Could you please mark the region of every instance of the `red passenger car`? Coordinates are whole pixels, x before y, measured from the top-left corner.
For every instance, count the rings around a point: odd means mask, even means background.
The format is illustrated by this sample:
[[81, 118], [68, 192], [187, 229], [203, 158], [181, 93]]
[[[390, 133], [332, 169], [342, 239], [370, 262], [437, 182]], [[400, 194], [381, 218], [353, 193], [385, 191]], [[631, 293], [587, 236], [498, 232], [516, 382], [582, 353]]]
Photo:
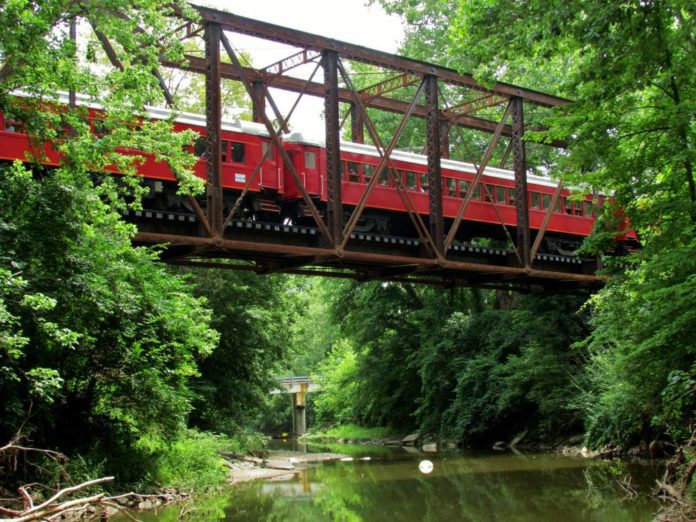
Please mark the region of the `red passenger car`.
[[[299, 188], [284, 165], [279, 153], [273, 148], [249, 187], [239, 217], [267, 221], [298, 223], [311, 226], [313, 222], [303, 202]], [[477, 237], [504, 238], [500, 221], [511, 227], [516, 227], [514, 175], [512, 171], [487, 167], [465, 212], [458, 239], [467, 240]], [[222, 127], [221, 181], [226, 207], [231, 208], [271, 145], [269, 134], [263, 125], [240, 121], [224, 121]], [[558, 198], [547, 227], [545, 249], [563, 253], [573, 251], [593, 229], [596, 207], [602, 204], [602, 198], [589, 195], [577, 198], [564, 189]], [[404, 236], [414, 235], [402, 198], [392, 180], [383, 172], [369, 198], [357, 231]], [[304, 139], [299, 132], [284, 136], [284, 146], [306, 190], [322, 211], [327, 200], [326, 151], [322, 144]], [[380, 162], [380, 155], [374, 146], [352, 143], [341, 143], [342, 201], [347, 212], [358, 203]], [[391, 164], [418, 212], [427, 219], [429, 204], [426, 156], [395, 150], [391, 156]], [[139, 169], [152, 193], [143, 204], [171, 210], [190, 210], [185, 200], [176, 196], [176, 181], [167, 164], [146, 156], [146, 161]], [[443, 212], [446, 224], [454, 219], [475, 177], [476, 168], [470, 163], [442, 159], [443, 190]], [[0, 114], [0, 160], [25, 160], [32, 145], [22, 124], [8, 114]], [[551, 203], [557, 182], [546, 178], [528, 175], [530, 228], [538, 230]], [[181, 112], [175, 120], [175, 130], [192, 129], [202, 136], [190, 150], [200, 157], [195, 166], [195, 175], [206, 178], [205, 117]], [[168, 110], [152, 108], [147, 111], [152, 119], [166, 119], [171, 115]], [[46, 164], [59, 165], [60, 157], [46, 145]], [[630, 243], [638, 242], [634, 231], [627, 231], [619, 240]], [[99, 108], [90, 108], [94, 121], [99, 119]]]

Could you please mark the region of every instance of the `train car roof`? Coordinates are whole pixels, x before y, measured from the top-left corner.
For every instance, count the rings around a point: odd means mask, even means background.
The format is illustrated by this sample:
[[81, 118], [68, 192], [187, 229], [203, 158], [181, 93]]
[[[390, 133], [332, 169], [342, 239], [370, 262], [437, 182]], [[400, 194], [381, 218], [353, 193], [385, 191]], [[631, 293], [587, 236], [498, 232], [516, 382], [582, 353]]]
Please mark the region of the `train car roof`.
[[[372, 145], [341, 141], [341, 151], [380, 158], [381, 156], [376, 148]], [[406, 151], [394, 150], [391, 155], [392, 160], [402, 161], [427, 166], [427, 156]], [[471, 163], [442, 158], [441, 163], [442, 168], [455, 171], [469, 173], [476, 172], [476, 167]], [[298, 143], [315, 146], [324, 147], [324, 143], [315, 140], [307, 139], [299, 132], [294, 132], [283, 138], [285, 142], [294, 143]], [[487, 167], [484, 171], [484, 175], [496, 178], [514, 181], [514, 171], [492, 167]], [[555, 188], [558, 184], [557, 180], [549, 178], [528, 174], [527, 179], [529, 183]]]
[[[146, 106], [145, 108], [149, 117], [153, 119], [164, 120], [170, 119], [173, 113], [176, 117], [174, 119], [175, 122], [205, 128], [206, 124], [205, 116], [199, 114], [182, 111], [175, 111], [165, 108]], [[264, 124], [246, 121], [222, 119], [222, 129], [228, 131], [236, 132], [268, 137], [270, 136]], [[78, 93], [76, 97], [78, 105], [98, 110], [104, 109], [102, 105], [91, 101], [89, 97]], [[69, 94], [61, 91], [56, 93], [56, 97], [54, 101], [67, 105], [69, 102]], [[21, 91], [13, 91], [12, 94], [21, 97], [33, 97], [32, 94]]]
[[[175, 122], [206, 128], [206, 120], [204, 115], [155, 107], [147, 106], [146, 109], [150, 118], [162, 120], [169, 119], [175, 113]], [[239, 120], [228, 120], [222, 119], [222, 130], [250, 134], [258, 136], [270, 137], [265, 125], [258, 123]], [[341, 151], [376, 157], [381, 157], [376, 148], [372, 145], [341, 141]], [[420, 165], [427, 166], [427, 156], [406, 151], [394, 150], [391, 156], [393, 160], [408, 162]], [[284, 142], [301, 144], [325, 148], [324, 141], [306, 138], [301, 132], [295, 131], [282, 137]], [[476, 167], [471, 163], [447, 159], [441, 159], [441, 166], [446, 169], [461, 172], [471, 173], [476, 171]], [[486, 167], [484, 174], [491, 177], [514, 181], [514, 172], [510, 170], [492, 167]], [[527, 179], [529, 183], [555, 188], [558, 182], [554, 179], [528, 174]], [[96, 109], [103, 109], [101, 105], [93, 102], [86, 96], [77, 93], [77, 101], [79, 105], [85, 106]], [[57, 102], [69, 104], [69, 95], [65, 92], [57, 92]], [[19, 91], [12, 91], [14, 95], [24, 97], [33, 97], [30, 93]], [[573, 189], [579, 187], [567, 187]]]

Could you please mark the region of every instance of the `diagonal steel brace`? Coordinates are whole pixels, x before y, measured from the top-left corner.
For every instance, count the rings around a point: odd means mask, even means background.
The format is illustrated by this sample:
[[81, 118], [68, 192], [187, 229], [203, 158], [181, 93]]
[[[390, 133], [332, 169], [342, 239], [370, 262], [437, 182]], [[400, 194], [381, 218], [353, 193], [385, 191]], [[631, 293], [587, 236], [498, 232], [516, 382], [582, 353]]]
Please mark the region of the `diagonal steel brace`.
[[444, 249], [446, 253], [450, 248], [461, 224], [466, 209], [473, 196], [474, 192], [482, 177], [484, 171], [489, 161], [501, 135], [507, 119], [510, 115], [512, 111], [512, 103], [510, 102], [507, 106], [504, 114], [497, 126], [494, 135], [485, 152], [482, 161], [477, 170], [477, 172], [461, 205], [446, 238]]
[[[334, 241], [326, 225], [323, 221], [314, 203], [308, 193], [287, 152], [284, 148], [279, 135], [269, 118], [264, 114], [261, 115], [264, 123], [274, 144], [276, 145], [285, 165], [301, 192], [303, 199], [310, 211], [323, 237], [332, 245]], [[234, 67], [242, 78], [242, 81], [249, 95], [256, 104], [260, 105], [256, 92], [248, 80], [241, 74], [243, 69], [241, 64], [229, 41], [223, 31], [221, 34], [221, 41]]]
[[[338, 64], [341, 74], [349, 89], [353, 95], [355, 104], [364, 118], [364, 122], [370, 135], [373, 140], [380, 155], [386, 158], [388, 172], [397, 187], [397, 191], [419, 235], [420, 241], [427, 246], [433, 255], [439, 258], [439, 254], [432, 239], [429, 232], [405, 188], [399, 176], [395, 173], [388, 154], [384, 154], [385, 148], [376, 130], [372, 121], [367, 113], [365, 106], [353, 86], [349, 76], [340, 60]], [[350, 234], [344, 234], [344, 243], [350, 236]], [[378, 177], [374, 176], [372, 182]], [[417, 100], [418, 94], [413, 100]]]
[[[269, 158], [272, 149], [268, 147], [262, 156], [262, 158], [256, 166], [252, 174], [247, 181], [241, 193], [235, 202], [234, 206], [229, 212], [223, 223], [223, 230], [238, 210], [251, 185], [260, 171], [264, 162]], [[287, 115], [282, 121], [279, 127], [282, 129], [286, 126], [304, 94], [304, 92], [301, 92]], [[308, 85], [310, 83], [316, 74], [320, 66], [318, 63], [308, 81]]]

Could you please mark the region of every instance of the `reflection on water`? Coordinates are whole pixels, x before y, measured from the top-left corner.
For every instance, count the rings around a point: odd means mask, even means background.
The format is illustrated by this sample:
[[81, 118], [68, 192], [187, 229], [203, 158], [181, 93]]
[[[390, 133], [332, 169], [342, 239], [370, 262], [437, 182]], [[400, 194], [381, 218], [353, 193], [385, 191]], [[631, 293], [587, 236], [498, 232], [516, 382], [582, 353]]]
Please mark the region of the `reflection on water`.
[[[326, 463], [303, 471], [290, 480], [258, 482], [237, 486], [224, 499], [215, 499], [215, 507], [200, 520], [269, 521], [447, 521], [451, 520], [496, 521], [650, 521], [658, 506], [647, 494], [657, 474], [653, 468], [616, 462], [602, 462], [549, 455], [477, 454], [410, 454], [399, 448], [377, 451], [369, 447], [362, 447], [363, 455], [372, 454], [372, 460]], [[639, 494], [635, 500], [625, 499], [626, 492], [619, 484], [620, 480], [629, 481]], [[432, 461], [434, 469], [428, 475], [419, 471], [419, 463], [425, 459]], [[167, 514], [154, 520], [168, 520]]]

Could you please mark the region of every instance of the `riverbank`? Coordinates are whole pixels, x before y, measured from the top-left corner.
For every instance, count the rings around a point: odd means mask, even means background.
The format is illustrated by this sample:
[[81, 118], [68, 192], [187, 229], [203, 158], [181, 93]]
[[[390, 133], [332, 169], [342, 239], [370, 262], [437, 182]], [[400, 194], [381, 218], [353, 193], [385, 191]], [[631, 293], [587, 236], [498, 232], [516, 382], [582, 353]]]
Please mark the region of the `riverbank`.
[[391, 445], [399, 445], [405, 434], [398, 433], [387, 427], [368, 427], [358, 426], [354, 424], [347, 424], [333, 427], [319, 431], [311, 431], [301, 436], [299, 440], [303, 442], [317, 442], [326, 443], [349, 444], [355, 443], [366, 444]]
[[332, 461], [351, 458], [347, 455], [340, 453], [305, 453], [286, 450], [282, 451], [268, 451], [263, 458], [247, 455], [221, 453], [229, 469], [228, 483], [233, 484], [259, 479], [276, 480], [285, 480], [292, 479], [295, 475], [313, 465], [322, 462]]

